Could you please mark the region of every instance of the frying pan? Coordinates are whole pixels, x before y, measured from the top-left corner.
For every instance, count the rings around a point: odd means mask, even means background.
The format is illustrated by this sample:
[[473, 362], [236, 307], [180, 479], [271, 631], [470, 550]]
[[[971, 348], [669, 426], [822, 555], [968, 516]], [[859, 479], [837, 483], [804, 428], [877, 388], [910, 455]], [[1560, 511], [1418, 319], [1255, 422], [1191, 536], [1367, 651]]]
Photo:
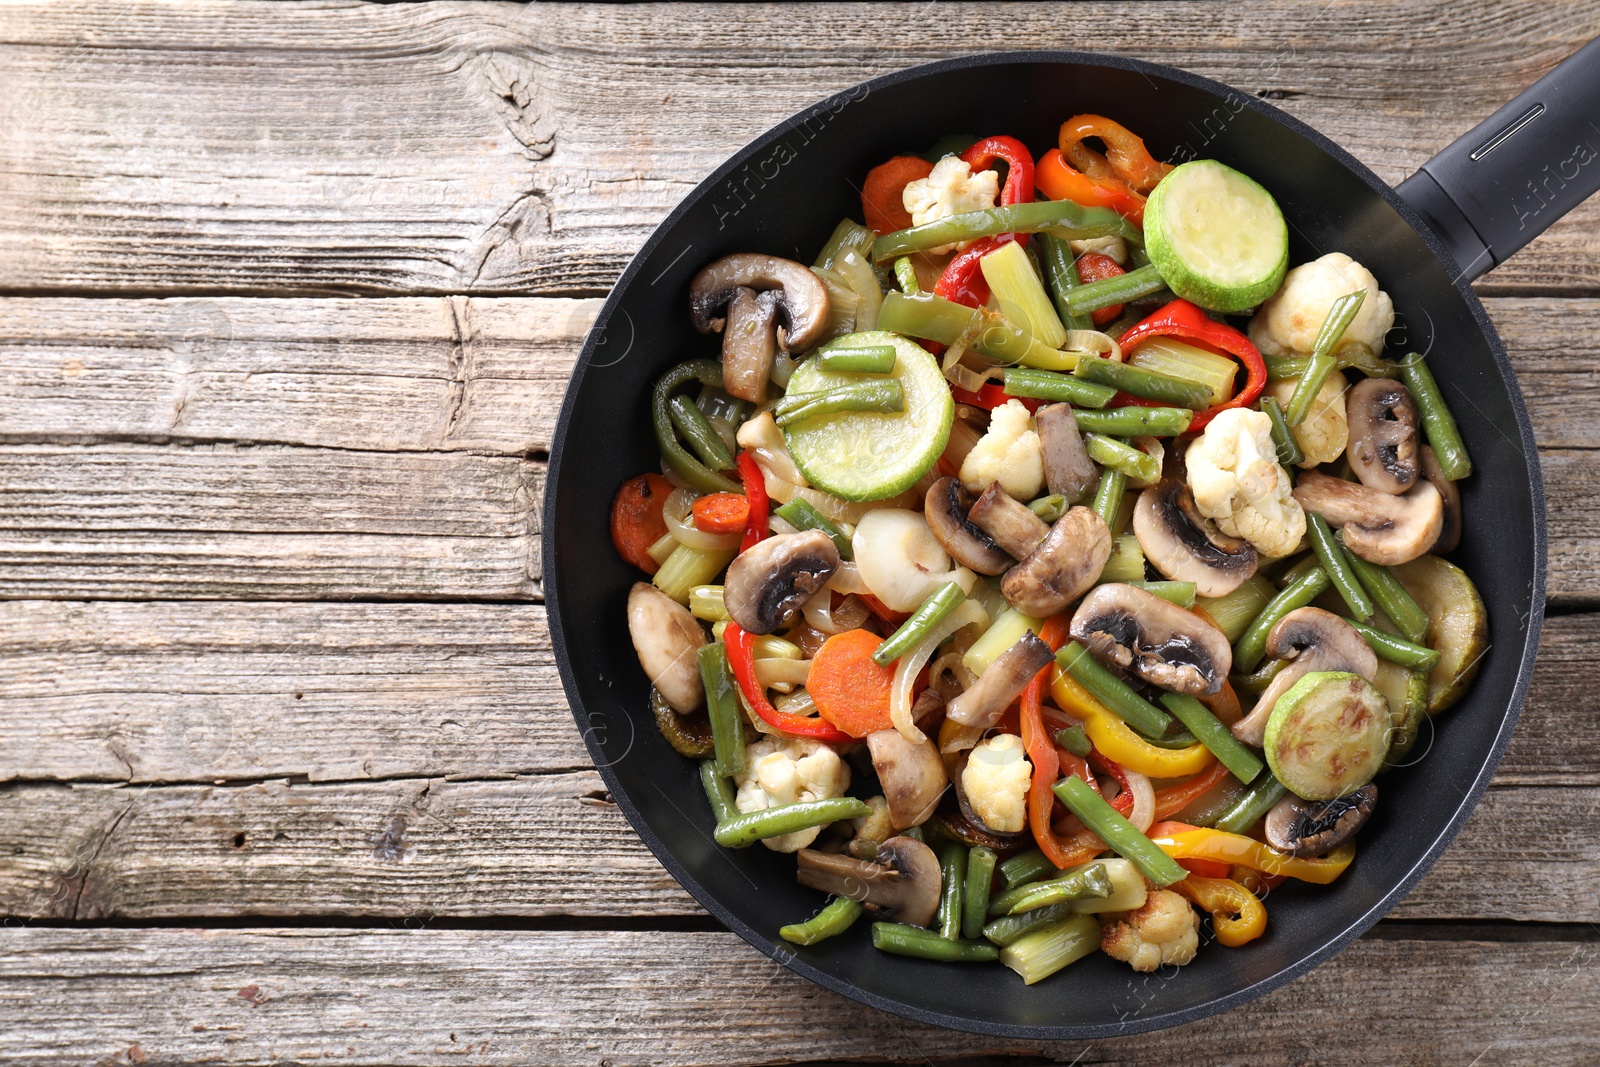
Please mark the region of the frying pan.
[[[1124, 58], [1064, 51], [983, 54], [928, 64], [866, 82], [785, 120], [740, 151], [690, 193], [643, 245], [604, 304], [571, 378], [551, 452], [543, 527], [543, 574], [555, 655], [577, 723], [616, 803], [663, 865], [709, 912], [762, 952], [832, 990], [920, 1022], [1027, 1040], [1081, 1039], [1131, 1033], [1184, 1023], [1242, 1004], [1302, 974], [1368, 929], [1406, 894], [1450, 843], [1488, 783], [1504, 750], [1528, 687], [1543, 613], [1546, 545], [1540, 469], [1527, 413], [1501, 343], [1469, 284], [1600, 187], [1600, 42], [1596, 40], [1393, 190], [1328, 138], [1253, 96], [1177, 69]], [[1059, 122], [1080, 112], [1105, 113], [1143, 136], [1158, 159], [1215, 158], [1241, 169], [1272, 191], [1290, 224], [1292, 264], [1342, 250], [1372, 269], [1398, 309], [1391, 350], [1427, 352], [1476, 465], [1462, 487], [1466, 536], [1453, 557], [1475, 580], [1489, 609], [1492, 643], [1470, 696], [1437, 719], [1419, 765], [1385, 775], [1383, 801], [1360, 838], [1357, 862], [1328, 888], [1289, 883], [1271, 894], [1269, 934], [1241, 950], [1207, 946], [1187, 967], [1146, 977], [1099, 953], [1031, 988], [1000, 968], [940, 964], [879, 953], [862, 930], [803, 949], [775, 940], [778, 926], [813, 915], [822, 898], [796, 884], [794, 858], [758, 847], [734, 853], [717, 846], [694, 764], [670, 751], [648, 715], [647, 684], [629, 642], [623, 605], [636, 573], [619, 560], [608, 537], [609, 501], [621, 481], [659, 462], [647, 412], [652, 380], [678, 360], [717, 352], [718, 339], [701, 337], [690, 326], [686, 294], [692, 272], [725, 253], [756, 250], [809, 262], [838, 219], [860, 213], [857, 190], [868, 168], [898, 152], [918, 152], [950, 133], [1009, 133], [1036, 149], [1055, 144]]]

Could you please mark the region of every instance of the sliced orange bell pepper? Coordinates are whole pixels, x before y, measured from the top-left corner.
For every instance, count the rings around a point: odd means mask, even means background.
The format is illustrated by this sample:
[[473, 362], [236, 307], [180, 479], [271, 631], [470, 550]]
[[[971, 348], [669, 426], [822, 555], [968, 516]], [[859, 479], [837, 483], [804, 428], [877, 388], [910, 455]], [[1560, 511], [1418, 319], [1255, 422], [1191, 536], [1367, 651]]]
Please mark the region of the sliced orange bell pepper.
[[1269, 875], [1282, 875], [1317, 884], [1330, 884], [1346, 870], [1355, 857], [1354, 842], [1347, 842], [1324, 857], [1304, 859], [1280, 852], [1253, 838], [1217, 830], [1201, 828], [1151, 838], [1156, 845], [1174, 859], [1194, 858], [1242, 865]]
[[1237, 947], [1259, 938], [1265, 931], [1267, 918], [1266, 909], [1260, 900], [1239, 883], [1230, 879], [1208, 877], [1193, 873], [1187, 878], [1168, 887], [1211, 914], [1217, 939], [1224, 946]]
[[1046, 197], [1053, 200], [1066, 200], [1085, 206], [1111, 208], [1137, 225], [1141, 224], [1145, 207], [1145, 199], [1117, 181], [1098, 181], [1070, 165], [1058, 149], [1051, 149], [1037, 160], [1034, 176], [1035, 187]]

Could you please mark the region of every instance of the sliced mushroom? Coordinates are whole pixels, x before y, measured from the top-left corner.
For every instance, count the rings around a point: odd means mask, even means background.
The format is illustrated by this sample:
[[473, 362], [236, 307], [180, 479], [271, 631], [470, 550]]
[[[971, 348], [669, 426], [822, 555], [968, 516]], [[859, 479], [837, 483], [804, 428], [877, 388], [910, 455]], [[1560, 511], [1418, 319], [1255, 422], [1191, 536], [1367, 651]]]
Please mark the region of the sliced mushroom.
[[688, 609], [651, 584], [637, 581], [629, 591], [627, 614], [630, 636], [642, 667], [653, 685], [678, 714], [688, 715], [701, 705], [705, 696], [696, 653], [706, 642], [705, 631]]
[[1168, 580], [1194, 582], [1198, 596], [1215, 597], [1226, 595], [1254, 575], [1258, 564], [1258, 552], [1249, 542], [1223, 534], [1212, 521], [1201, 514], [1185, 481], [1168, 477], [1140, 493], [1133, 517], [1133, 530], [1147, 561]]
[[1063, 610], [1094, 584], [1111, 556], [1111, 532], [1099, 515], [1089, 508], [1078, 506], [1071, 509], [1053, 525], [1044, 541], [1002, 578], [1001, 591], [1006, 601], [1025, 614], [1042, 618]]
[[1463, 528], [1462, 509], [1460, 491], [1456, 483], [1445, 478], [1432, 448], [1425, 445], [1421, 448], [1421, 475], [1440, 492], [1443, 512], [1441, 531], [1430, 551], [1438, 555], [1448, 554], [1459, 546]]
[[797, 262], [764, 254], [745, 253], [726, 256], [702, 268], [690, 283], [691, 322], [700, 333], [724, 332], [724, 382], [728, 393], [756, 403], [764, 402], [774, 345], [786, 352], [806, 349], [820, 340], [828, 322], [829, 300], [824, 284], [809, 268]]
[[1381, 378], [1366, 378], [1349, 389], [1347, 400], [1349, 435], [1347, 456], [1351, 469], [1364, 485], [1395, 495], [1407, 492], [1415, 483], [1419, 474], [1418, 437], [1419, 413], [1410, 392], [1402, 382]]
[[936, 746], [930, 738], [918, 743], [909, 742], [896, 729], [890, 728], [869, 733], [866, 740], [889, 810], [893, 826], [897, 831], [921, 824], [931, 815], [948, 782], [947, 773]]
[[810, 597], [817, 592], [839, 567], [841, 559], [836, 545], [827, 534], [818, 529], [769, 537], [736, 557], [728, 569], [724, 586], [724, 602], [731, 619], [751, 634], [769, 634], [792, 619]]
[[1397, 496], [1360, 484], [1348, 482], [1312, 470], [1302, 473], [1292, 494], [1306, 510], [1322, 516], [1333, 526], [1342, 528], [1344, 546], [1365, 560], [1387, 566], [1408, 562], [1427, 552], [1436, 542], [1443, 527], [1443, 502], [1438, 490], [1427, 480], [1418, 480], [1407, 493]]
[[1375, 680], [1378, 667], [1377, 657], [1363, 637], [1342, 618], [1320, 608], [1304, 607], [1289, 613], [1270, 631], [1266, 645], [1266, 656], [1287, 661], [1274, 677], [1250, 713], [1233, 725], [1232, 730], [1238, 739], [1259, 748], [1262, 744], [1267, 720], [1278, 699], [1305, 675], [1312, 672], [1339, 671], [1354, 673], [1370, 682]]
[[967, 516], [975, 502], [957, 478], [947, 476], [940, 479], [930, 486], [925, 497], [925, 517], [934, 536], [955, 561], [975, 571], [987, 575], [1000, 575], [1015, 562], [1013, 557], [1003, 549], [982, 529], [970, 521]]
[[1001, 549], [1020, 560], [1026, 557], [1048, 535], [1050, 527], [1026, 506], [1013, 498], [996, 482], [991, 483], [970, 509], [967, 519], [990, 536]]
[[898, 835], [882, 843], [875, 863], [806, 848], [797, 852], [798, 880], [804, 886], [861, 902], [881, 918], [925, 927], [936, 914], [940, 896], [941, 874], [938, 858], [927, 845], [913, 838]]
[[1088, 456], [1070, 404], [1059, 403], [1042, 407], [1035, 413], [1035, 427], [1041, 443], [1047, 487], [1050, 493], [1063, 495], [1070, 504], [1077, 503], [1099, 476], [1098, 468]]
[[997, 657], [983, 672], [974, 685], [950, 702], [946, 712], [947, 719], [963, 726], [984, 729], [991, 727], [1040, 670], [1052, 661], [1053, 655], [1049, 646], [1031, 631], [1026, 631], [1018, 641]]
[[1073, 616], [1070, 633], [1100, 661], [1119, 667], [1163, 689], [1195, 695], [1219, 693], [1232, 666], [1232, 651], [1225, 635], [1212, 624], [1170, 602], [1131, 585], [1114, 583], [1098, 586], [1085, 597]]
[[1315, 857], [1325, 855], [1352, 837], [1369, 818], [1375, 806], [1378, 786], [1370, 782], [1348, 795], [1330, 800], [1311, 802], [1289, 794], [1269, 811], [1264, 824], [1265, 836], [1270, 846], [1298, 857]]

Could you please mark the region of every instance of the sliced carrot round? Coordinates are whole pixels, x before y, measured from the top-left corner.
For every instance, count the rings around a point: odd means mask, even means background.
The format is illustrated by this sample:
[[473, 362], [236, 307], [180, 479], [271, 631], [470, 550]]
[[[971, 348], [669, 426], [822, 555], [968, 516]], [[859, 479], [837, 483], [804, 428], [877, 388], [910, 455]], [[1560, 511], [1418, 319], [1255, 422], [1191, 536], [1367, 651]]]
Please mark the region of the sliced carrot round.
[[912, 225], [912, 217], [903, 204], [903, 191], [908, 182], [927, 178], [932, 171], [933, 164], [917, 156], [897, 156], [874, 168], [868, 174], [862, 188], [862, 205], [867, 228], [880, 235], [908, 228]]
[[892, 667], [881, 667], [870, 658], [882, 641], [878, 635], [864, 629], [853, 629], [829, 637], [812, 660], [806, 686], [821, 716], [843, 732], [858, 738], [892, 726], [889, 715], [891, 684], [895, 673]]
[[749, 502], [743, 494], [719, 492], [697, 498], [692, 505], [693, 520], [697, 529], [710, 534], [729, 534], [742, 533], [747, 523], [749, 512]]
[[624, 560], [650, 574], [656, 573], [659, 565], [649, 556], [648, 549], [667, 532], [663, 513], [664, 503], [675, 487], [661, 474], [646, 473], [626, 481], [617, 492], [613, 502], [610, 521], [610, 532], [615, 547]]

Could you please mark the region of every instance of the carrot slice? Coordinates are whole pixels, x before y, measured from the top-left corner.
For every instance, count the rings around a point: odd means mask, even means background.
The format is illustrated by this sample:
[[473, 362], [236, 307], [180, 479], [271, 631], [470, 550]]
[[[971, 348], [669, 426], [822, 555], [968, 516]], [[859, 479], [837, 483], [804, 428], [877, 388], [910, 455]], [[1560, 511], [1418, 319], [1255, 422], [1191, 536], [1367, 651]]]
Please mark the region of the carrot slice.
[[908, 228], [912, 225], [911, 214], [903, 207], [903, 191], [908, 182], [928, 178], [934, 165], [917, 156], [897, 156], [874, 168], [868, 173], [862, 189], [862, 206], [867, 227], [880, 235]]
[[866, 629], [853, 629], [829, 637], [811, 662], [806, 686], [821, 716], [843, 732], [858, 738], [892, 726], [889, 713], [891, 684], [894, 676], [894, 669], [877, 666], [870, 658], [883, 639]]
[[696, 499], [691, 508], [696, 528], [709, 534], [735, 534], [743, 532], [749, 516], [749, 501], [741, 494], [718, 492]]
[[[1080, 256], [1076, 262], [1081, 283], [1087, 283], [1121, 275], [1126, 272], [1112, 258], [1100, 253], [1088, 252]], [[1114, 321], [1121, 316], [1125, 305], [1117, 304], [1095, 311], [1090, 315], [1095, 326], [1104, 326]]]
[[674, 488], [664, 476], [647, 472], [629, 480], [620, 487], [613, 501], [610, 522], [610, 532], [615, 547], [624, 560], [650, 574], [656, 573], [659, 565], [648, 555], [648, 549], [667, 532], [663, 514], [664, 503]]

